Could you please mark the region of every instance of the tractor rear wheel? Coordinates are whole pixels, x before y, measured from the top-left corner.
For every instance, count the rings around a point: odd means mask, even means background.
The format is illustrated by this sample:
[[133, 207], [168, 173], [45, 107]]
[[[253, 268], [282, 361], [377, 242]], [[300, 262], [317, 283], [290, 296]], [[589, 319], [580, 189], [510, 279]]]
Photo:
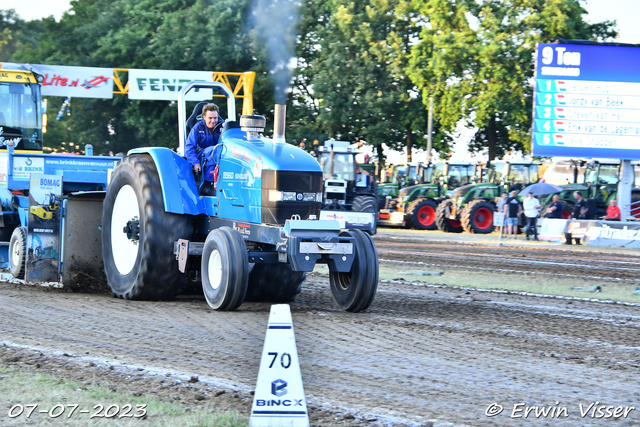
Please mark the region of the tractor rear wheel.
[[202, 253], [201, 268], [202, 284], [205, 298], [210, 307], [217, 310], [227, 311], [236, 309], [243, 303], [247, 292], [247, 286], [249, 274], [248, 257], [246, 246], [242, 237], [238, 232], [228, 227], [221, 227], [210, 232], [205, 242]]
[[480, 199], [471, 202], [467, 205], [461, 214], [463, 228], [469, 233], [482, 234], [486, 234], [490, 233], [494, 230], [493, 219], [493, 215], [495, 211], [495, 205], [488, 201]]
[[374, 214], [374, 222], [372, 226], [372, 229], [367, 232], [372, 235], [376, 233], [377, 228], [378, 216], [378, 202], [376, 198], [372, 196], [356, 196], [353, 200], [352, 206], [352, 210], [358, 212], [369, 212]]
[[420, 230], [437, 230], [436, 219], [436, 213], [438, 205], [434, 200], [428, 199], [419, 199], [410, 203], [407, 209], [407, 214], [411, 216], [407, 224], [412, 228]]
[[351, 312], [359, 312], [365, 310], [372, 304], [377, 290], [379, 269], [377, 249], [370, 236], [359, 230], [347, 230], [339, 235], [354, 238], [354, 246], [355, 258], [350, 271], [345, 273], [330, 270], [330, 286], [334, 300], [340, 309]]
[[9, 255], [10, 273], [16, 278], [21, 279], [25, 279], [26, 252], [27, 232], [27, 227], [18, 227], [14, 229], [10, 239], [9, 248]]
[[293, 302], [298, 294], [301, 292], [301, 284], [306, 278], [306, 273], [293, 271], [289, 264], [280, 264], [256, 264], [249, 275], [249, 282], [245, 301], [256, 302], [273, 302], [284, 303]]
[[452, 199], [446, 199], [439, 204], [436, 213], [436, 224], [439, 229], [445, 232], [460, 233], [464, 230], [459, 220], [454, 220], [449, 217], [453, 203]]
[[115, 169], [105, 197], [102, 216], [102, 248], [105, 273], [111, 290], [116, 297], [127, 299], [164, 300], [174, 298], [179, 291], [184, 275], [179, 271], [173, 250], [175, 241], [179, 239], [191, 239], [192, 225], [189, 216], [169, 213], [165, 211], [161, 186], [158, 171], [150, 155], [141, 154], [125, 157]]

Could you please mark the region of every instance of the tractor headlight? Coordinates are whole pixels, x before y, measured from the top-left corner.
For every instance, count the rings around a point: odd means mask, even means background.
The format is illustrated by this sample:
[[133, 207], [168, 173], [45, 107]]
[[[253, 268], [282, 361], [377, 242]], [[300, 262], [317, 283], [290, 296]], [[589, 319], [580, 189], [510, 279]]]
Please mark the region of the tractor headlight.
[[303, 196], [303, 201], [308, 202], [315, 202], [317, 199], [317, 194], [319, 193], [304, 193]]
[[285, 201], [296, 201], [296, 192], [283, 192], [282, 195], [282, 200]]
[[269, 190], [269, 201], [272, 202], [277, 202], [282, 200], [282, 193], [281, 191], [273, 190]]
[[321, 203], [323, 198], [323, 192], [306, 192], [302, 193], [292, 192], [286, 192], [275, 190], [269, 190], [269, 202], [293, 201], [316, 202]]

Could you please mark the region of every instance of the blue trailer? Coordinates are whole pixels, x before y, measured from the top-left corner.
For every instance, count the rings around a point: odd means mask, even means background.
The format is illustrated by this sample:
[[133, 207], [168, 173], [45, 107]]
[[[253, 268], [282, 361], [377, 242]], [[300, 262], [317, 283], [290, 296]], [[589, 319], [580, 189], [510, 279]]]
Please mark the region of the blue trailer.
[[[63, 154], [51, 155], [43, 154], [41, 97], [40, 90], [41, 76], [27, 71], [0, 70], [0, 267], [7, 269], [16, 277], [25, 279], [25, 268], [29, 254], [34, 261], [34, 277], [38, 277], [36, 265], [43, 265], [42, 260], [53, 260], [54, 280], [69, 283], [83, 275], [97, 276], [101, 274], [102, 258], [99, 245], [89, 243], [100, 239], [100, 222], [102, 199], [107, 187], [108, 177], [120, 159], [116, 157], [67, 155]], [[50, 195], [48, 206], [30, 206], [29, 198], [34, 178], [45, 174], [59, 179], [62, 189], [62, 194]], [[50, 246], [47, 238], [43, 244], [43, 235], [34, 234], [28, 240], [27, 227], [35, 221], [46, 231], [55, 232], [55, 246]]]

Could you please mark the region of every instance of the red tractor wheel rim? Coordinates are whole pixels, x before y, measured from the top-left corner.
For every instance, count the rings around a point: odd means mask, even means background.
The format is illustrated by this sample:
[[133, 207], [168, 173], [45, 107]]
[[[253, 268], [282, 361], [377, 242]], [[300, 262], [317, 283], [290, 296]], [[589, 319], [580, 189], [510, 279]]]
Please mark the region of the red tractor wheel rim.
[[474, 214], [474, 221], [477, 227], [481, 229], [486, 229], [493, 224], [493, 217], [492, 212], [488, 209], [483, 207], [476, 210]]
[[430, 226], [434, 223], [436, 215], [434, 209], [430, 206], [424, 206], [419, 209], [418, 214], [418, 220], [421, 225], [426, 226]]

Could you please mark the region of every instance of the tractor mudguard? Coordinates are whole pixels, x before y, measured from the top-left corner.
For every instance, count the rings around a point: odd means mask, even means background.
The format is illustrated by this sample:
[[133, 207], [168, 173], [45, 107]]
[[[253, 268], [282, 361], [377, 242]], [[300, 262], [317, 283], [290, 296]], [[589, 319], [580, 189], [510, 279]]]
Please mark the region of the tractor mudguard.
[[161, 184], [165, 211], [171, 213], [196, 215], [205, 213], [205, 209], [198, 194], [197, 186], [192, 169], [191, 164], [168, 148], [160, 147], [153, 148], [141, 148], [130, 150], [127, 155], [138, 154], [149, 154], [152, 158], [157, 168]]

